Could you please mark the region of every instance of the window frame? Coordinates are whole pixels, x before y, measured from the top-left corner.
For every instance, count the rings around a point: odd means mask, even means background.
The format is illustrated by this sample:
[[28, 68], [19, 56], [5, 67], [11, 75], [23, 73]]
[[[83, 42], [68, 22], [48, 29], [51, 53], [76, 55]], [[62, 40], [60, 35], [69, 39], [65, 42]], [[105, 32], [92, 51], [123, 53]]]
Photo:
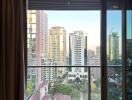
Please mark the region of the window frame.
[[[106, 50], [107, 45], [106, 42], [106, 28], [107, 20], [106, 22], [107, 15], [106, 17], [107, 5], [106, 7], [107, 0], [101, 0], [101, 28], [100, 26], [101, 30], [100, 35], [101, 35], [100, 44], [100, 59], [101, 65], [100, 63], [101, 73], [101, 100], [107, 100], [107, 65], [106, 61], [107, 63], [106, 57], [107, 59]], [[123, 67], [122, 76], [122, 81], [123, 79], [122, 83], [123, 87], [122, 92], [123, 95], [122, 96], [123, 99], [121, 100], [128, 100], [127, 89], [127, 66], [126, 61], [127, 63], [126, 58], [126, 49], [123, 48], [126, 48], [126, 2], [127, 1], [123, 0], [122, 9], [121, 7], [122, 13], [122, 42], [123, 40], [122, 45], [122, 69]], [[24, 51], [25, 59], [24, 57], [25, 61], [25, 66], [26, 64], [25, 71], [25, 85], [26, 87], [27, 72], [27, 68], [34, 67], [36, 66], [33, 66], [28, 66], [27, 63], [27, 54], [28, 56], [27, 49], [27, 33], [23, 36], [25, 37], [24, 40], [24, 47], [25, 47]], [[88, 72], [89, 84], [90, 82], [90, 67], [88, 67]], [[91, 95], [90, 97], [91, 93], [90, 95], [91, 92], [89, 92], [88, 97], [89, 97], [88, 100], [91, 100]], [[79, 7], [75, 8], [72, 10], [78, 10], [79, 8]], [[64, 8], [70, 10], [73, 8]], [[44, 66], [37, 66], [38, 67], [46, 67]], [[96, 66], [91, 66], [94, 67], [98, 67]], [[90, 89], [89, 87], [89, 91], [91, 91]], [[80, 8], [82, 9], [83, 9], [85, 8]], [[53, 9], [52, 7], [51, 9]], [[90, 88], [90, 85], [89, 86]]]

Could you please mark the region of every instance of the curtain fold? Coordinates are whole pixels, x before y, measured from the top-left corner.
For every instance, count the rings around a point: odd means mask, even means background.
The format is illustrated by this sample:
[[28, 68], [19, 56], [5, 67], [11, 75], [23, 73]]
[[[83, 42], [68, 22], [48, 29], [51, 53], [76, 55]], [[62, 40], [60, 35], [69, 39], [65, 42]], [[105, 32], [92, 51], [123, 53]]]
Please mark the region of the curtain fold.
[[0, 19], [1, 23], [0, 34], [0, 72], [0, 100], [24, 100], [24, 84], [25, 68], [26, 62], [25, 64], [24, 47], [24, 40], [26, 32], [26, 0], [1, 0], [1, 9], [0, 14], [1, 18]]

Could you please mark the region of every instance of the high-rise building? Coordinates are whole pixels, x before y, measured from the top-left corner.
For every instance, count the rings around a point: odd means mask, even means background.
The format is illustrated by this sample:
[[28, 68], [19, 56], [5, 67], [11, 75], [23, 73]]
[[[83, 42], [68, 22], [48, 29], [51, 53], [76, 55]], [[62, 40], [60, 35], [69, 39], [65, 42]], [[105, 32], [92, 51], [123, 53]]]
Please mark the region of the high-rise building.
[[100, 57], [100, 46], [97, 46], [96, 49], [96, 54], [94, 54], [98, 57]]
[[[66, 32], [64, 28], [65, 27], [61, 27], [57, 26], [58, 27], [51, 27], [50, 31], [49, 29], [48, 40], [48, 53], [49, 57], [53, 59], [54, 60], [54, 64], [60, 66], [64, 66], [66, 63]], [[65, 72], [65, 68], [63, 67], [58, 67], [57, 70], [57, 76], [63, 77], [61, 76], [63, 76]]]
[[86, 34], [80, 31], [75, 31], [74, 33], [70, 34], [69, 41], [69, 53], [70, 65], [76, 66], [77, 64], [77, 66], [82, 65], [87, 65], [87, 36], [85, 35]]
[[[28, 15], [27, 13], [28, 18], [27, 19], [28, 22], [27, 33], [28, 40], [27, 38], [28, 46], [28, 65], [33, 66], [31, 65], [35, 66], [33, 65], [37, 66], [36, 65], [40, 66], [41, 64], [41, 57], [46, 56], [47, 56], [47, 49], [48, 39], [47, 41], [48, 33], [47, 15], [44, 11], [38, 10], [40, 11], [32, 10], [28, 10]], [[33, 80], [32, 82], [36, 88], [38, 87], [41, 82], [40, 80], [41, 74], [41, 68], [30, 68], [28, 69], [29, 75], [27, 76], [30, 76], [31, 80]]]
[[[127, 62], [132, 62], [132, 46], [132, 39], [127, 39], [127, 59], [130, 60], [131, 60], [131, 61], [129, 61]], [[131, 64], [132, 66], [132, 63]]]
[[[69, 39], [69, 58], [70, 62], [69, 60], [70, 64], [68, 65], [76, 66], [87, 65], [87, 38], [86, 34], [81, 31], [75, 31], [74, 33], [70, 34]], [[81, 79], [84, 78], [88, 77], [87, 76], [87, 72], [84, 67], [74, 67], [70, 68], [70, 69], [68, 73], [69, 76], [68, 79], [72, 79], [73, 80], [77, 78], [77, 77]]]
[[[28, 58], [28, 62], [27, 60], [28, 65], [33, 66], [31, 65], [36, 65], [36, 22], [37, 24], [36, 19], [36, 11], [34, 10], [28, 10], [27, 15], [27, 46]], [[35, 68], [28, 68], [27, 71], [27, 80], [31, 81], [32, 85], [32, 89], [35, 89], [36, 87], [36, 82], [37, 78], [36, 80], [37, 76], [36, 78], [36, 72], [37, 72]]]
[[[37, 10], [36, 13], [36, 65], [40, 66], [41, 64], [41, 60], [42, 58], [46, 58], [48, 55], [47, 56], [48, 50], [47, 52], [48, 46], [48, 20], [47, 13], [45, 11], [41, 10]], [[42, 81], [43, 81], [42, 76], [44, 76], [44, 73], [42, 73], [44, 69], [43, 67], [39, 68], [36, 68], [37, 72], [37, 86], [39, 86]]]
[[114, 32], [112, 32], [109, 36], [109, 60], [113, 62], [114, 63], [116, 63], [119, 59], [119, 38], [118, 33]]
[[48, 20], [47, 13], [45, 11], [39, 10], [38, 12], [37, 10], [36, 17], [36, 22], [37, 20], [36, 27], [36, 55], [37, 53], [36, 57], [37, 61], [37, 65], [41, 65], [41, 58], [49, 56], [47, 55], [48, 51]]
[[100, 46], [97, 46], [96, 49], [96, 51], [90, 50], [88, 50], [88, 64], [86, 65], [95, 66], [99, 66], [100, 64]]
[[41, 68], [41, 80], [46, 80], [48, 82], [55, 81], [55, 80], [57, 77], [57, 68], [56, 67], [52, 67], [50, 66], [54, 66], [54, 62], [53, 59], [49, 58], [41, 58], [41, 65], [46, 67]]
[[82, 65], [86, 65], [85, 59], [87, 59], [87, 36], [84, 35], [86, 34], [80, 31], [75, 31], [74, 33], [70, 34], [69, 41], [69, 53], [70, 65], [76, 66], [77, 64], [77, 66]]
[[87, 65], [89, 65], [89, 62], [91, 58], [95, 57], [95, 51], [94, 51], [90, 49], [88, 49], [87, 52], [88, 57], [87, 58]]
[[87, 51], [88, 55], [88, 58], [90, 58], [94, 56], [95, 56], [95, 51], [93, 50], [88, 49]]
[[36, 16], [36, 11], [34, 10], [28, 10], [27, 19], [27, 45], [28, 49], [27, 47], [28, 51], [28, 65], [36, 65], [36, 23], [37, 25]]
[[100, 58], [96, 56], [92, 57], [88, 60], [88, 65], [91, 66], [99, 66], [100, 64]]

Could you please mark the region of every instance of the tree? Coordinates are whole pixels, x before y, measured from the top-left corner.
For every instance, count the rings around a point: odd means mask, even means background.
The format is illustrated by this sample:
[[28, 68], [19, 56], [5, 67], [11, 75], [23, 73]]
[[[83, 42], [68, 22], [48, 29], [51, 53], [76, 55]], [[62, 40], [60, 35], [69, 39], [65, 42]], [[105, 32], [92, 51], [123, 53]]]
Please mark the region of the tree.
[[31, 80], [27, 80], [27, 95], [29, 96], [31, 94], [32, 88], [32, 84]]
[[96, 84], [92, 82], [91, 84], [91, 88], [94, 92], [96, 89]]

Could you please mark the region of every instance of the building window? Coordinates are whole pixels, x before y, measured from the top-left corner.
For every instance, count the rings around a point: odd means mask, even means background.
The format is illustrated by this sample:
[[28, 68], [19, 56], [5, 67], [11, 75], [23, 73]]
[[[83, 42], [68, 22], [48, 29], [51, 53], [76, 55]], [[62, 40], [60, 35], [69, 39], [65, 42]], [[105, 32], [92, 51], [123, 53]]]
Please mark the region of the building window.
[[[131, 1], [127, 0], [128, 4], [127, 3], [127, 8], [126, 19], [125, 19], [123, 19], [125, 15], [123, 15], [123, 7], [124, 3], [120, 0], [88, 0], [84, 1], [80, 0], [60, 1], [53, 2], [52, 0], [48, 1], [47, 0], [39, 2], [35, 0], [29, 0], [27, 15], [27, 53], [28, 57], [27, 62], [28, 62], [27, 75], [27, 96], [33, 98], [40, 97], [51, 99], [57, 99], [58, 93], [62, 98], [65, 96], [69, 98], [69, 100], [101, 100], [105, 95], [108, 100], [123, 100], [125, 92], [124, 86], [126, 75], [125, 77], [123, 73], [126, 71], [126, 67], [129, 70], [127, 74], [128, 80], [127, 79], [129, 89], [127, 91], [129, 95], [127, 99], [131, 100], [132, 96], [131, 89], [131, 71], [132, 71], [130, 67], [132, 63], [131, 58], [131, 29], [132, 24], [131, 19]], [[40, 90], [45, 87], [48, 89], [39, 94]], [[124, 57], [126, 56], [124, 54], [126, 50], [127, 56], [126, 66], [125, 62]], [[123, 35], [125, 32], [125, 25], [127, 29], [126, 30], [127, 36]], [[100, 59], [100, 55], [104, 55], [104, 59]], [[100, 20], [102, 17], [99, 16], [104, 16], [104, 20]], [[103, 89], [104, 89], [104, 93], [101, 93]], [[106, 80], [106, 83], [101, 81]], [[127, 22], [123, 24], [124, 20]], [[104, 63], [101, 62], [106, 62], [106, 66]], [[106, 86], [107, 83], [107, 88], [102, 86]], [[126, 39], [126, 45], [124, 40]], [[100, 33], [100, 28], [101, 30], [102, 33]], [[106, 2], [106, 7], [104, 6]], [[126, 46], [126, 48], [121, 48]], [[106, 79], [104, 79], [106, 75]], [[105, 18], [106, 14], [106, 20]]]
[[[30, 89], [34, 90], [38, 89], [38, 91], [35, 91], [36, 95], [40, 96], [42, 95], [46, 96], [46, 93], [41, 94], [37, 94], [37, 92], [41, 90], [39, 90], [40, 84], [42, 89], [42, 84], [47, 83], [48, 85], [48, 95], [53, 96], [58, 92], [68, 96], [72, 99], [79, 100], [80, 97], [84, 100], [88, 99], [88, 96], [92, 96], [91, 97], [92, 99], [96, 99], [101, 100], [100, 85], [100, 59], [100, 10], [92, 11], [83, 11], [85, 10], [79, 11], [71, 11], [65, 10], [61, 11], [51, 10], [36, 10], [34, 13], [32, 10], [28, 10], [28, 11], [27, 15], [31, 17], [28, 19], [34, 19], [35, 24], [28, 20], [28, 24], [31, 26], [30, 29], [35, 31], [28, 32], [28, 40], [30, 39], [31, 40], [27, 42], [32, 46], [29, 46], [28, 51], [28, 66], [31, 66], [27, 69], [30, 71], [30, 70], [34, 71], [35, 74], [30, 73], [26, 73], [31, 77], [30, 80], [31, 82], [34, 87], [30, 86], [33, 87]], [[94, 85], [97, 87], [92, 90], [91, 95], [89, 95], [88, 95], [89, 89], [89, 88], [93, 88], [92, 86], [93, 82], [88, 80], [95, 80], [95, 81]], [[86, 77], [88, 76], [92, 76], [88, 72], [89, 69], [90, 71], [93, 76], [94, 77]], [[33, 92], [31, 90], [29, 94]], [[95, 97], [94, 94], [98, 96]], [[45, 91], [42, 92], [46, 92], [46, 89]], [[34, 61], [34, 63], [31, 62]], [[94, 68], [91, 67], [94, 66]], [[34, 77], [31, 76], [34, 75]], [[36, 67], [31, 67], [34, 66]]]

